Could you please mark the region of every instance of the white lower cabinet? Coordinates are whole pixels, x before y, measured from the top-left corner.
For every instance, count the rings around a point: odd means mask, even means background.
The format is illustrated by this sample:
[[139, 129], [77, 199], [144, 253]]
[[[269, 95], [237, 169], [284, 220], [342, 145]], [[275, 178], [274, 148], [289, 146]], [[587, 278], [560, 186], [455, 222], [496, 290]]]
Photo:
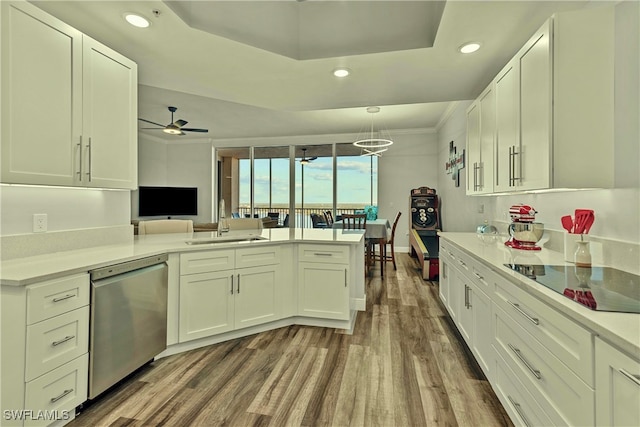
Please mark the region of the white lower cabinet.
[[497, 351], [526, 389], [536, 400], [543, 410], [552, 421], [552, 425], [566, 425], [585, 426], [594, 424], [595, 416], [595, 398], [594, 391], [553, 354], [516, 323], [501, 308], [495, 308], [494, 315], [495, 346]]
[[305, 262], [300, 264], [298, 272], [299, 294], [299, 314], [305, 316], [345, 320], [349, 319], [349, 298], [348, 275], [348, 265], [327, 265]]
[[230, 250], [218, 250], [181, 254], [179, 325], [179, 343], [277, 320], [281, 317], [282, 281], [280, 248], [276, 246], [262, 246], [257, 248]]
[[[499, 274], [482, 261], [442, 238], [440, 246], [442, 283], [440, 297], [464, 340], [515, 424], [529, 426], [574, 425], [579, 426], [600, 425], [640, 425], [640, 411], [637, 404], [640, 400], [640, 366], [638, 359], [622, 353], [600, 341], [594, 357], [594, 334]], [[596, 365], [594, 380], [594, 358]]]
[[[25, 407], [37, 419], [25, 419], [25, 426], [46, 426], [57, 419], [66, 420], [70, 415], [66, 412], [86, 401], [88, 386], [88, 353], [84, 353], [81, 357], [75, 359], [26, 384], [25, 401]], [[42, 415], [40, 418], [35, 415]]]
[[495, 359], [493, 388], [516, 425], [522, 425], [527, 427], [540, 426], [551, 426], [553, 424], [542, 408], [538, 405], [536, 401], [522, 384], [500, 355], [497, 355]]
[[640, 359], [638, 354], [632, 356], [622, 351], [600, 339], [596, 337], [595, 346], [595, 371], [597, 388], [596, 389], [596, 425], [601, 426], [640, 426]]
[[[2, 286], [0, 317], [2, 357], [0, 361], [1, 373], [3, 426], [43, 426], [70, 419], [75, 407], [87, 400], [89, 323], [89, 274], [78, 274], [23, 287]], [[24, 409], [22, 416], [17, 413]]]
[[350, 288], [349, 247], [345, 246], [319, 245], [304, 244], [299, 246], [298, 252], [298, 311], [299, 315], [304, 316], [331, 319], [348, 320], [350, 316]]

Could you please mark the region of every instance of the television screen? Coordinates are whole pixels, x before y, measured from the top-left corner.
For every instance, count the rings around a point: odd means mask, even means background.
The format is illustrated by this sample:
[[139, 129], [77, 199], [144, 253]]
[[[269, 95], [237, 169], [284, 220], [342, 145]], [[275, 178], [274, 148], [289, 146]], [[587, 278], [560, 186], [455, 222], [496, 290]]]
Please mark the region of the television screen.
[[166, 216], [189, 215], [197, 215], [197, 188], [191, 187], [143, 187], [141, 186], [138, 193], [139, 197], [139, 216]]

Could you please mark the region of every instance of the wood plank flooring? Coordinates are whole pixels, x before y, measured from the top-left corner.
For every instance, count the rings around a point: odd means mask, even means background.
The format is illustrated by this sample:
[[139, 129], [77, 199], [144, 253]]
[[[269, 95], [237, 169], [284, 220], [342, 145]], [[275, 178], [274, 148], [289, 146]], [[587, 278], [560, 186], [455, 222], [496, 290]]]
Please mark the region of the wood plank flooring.
[[367, 280], [367, 311], [359, 313], [353, 336], [334, 329], [299, 326], [291, 326], [195, 350], [156, 361], [136, 373], [86, 408], [69, 426], [407, 426], [508, 426], [512, 424], [488, 383], [460, 340], [438, 297], [438, 285], [421, 279], [417, 261], [404, 254], [397, 254], [398, 271], [385, 267], [386, 278], [380, 279], [378, 269]]

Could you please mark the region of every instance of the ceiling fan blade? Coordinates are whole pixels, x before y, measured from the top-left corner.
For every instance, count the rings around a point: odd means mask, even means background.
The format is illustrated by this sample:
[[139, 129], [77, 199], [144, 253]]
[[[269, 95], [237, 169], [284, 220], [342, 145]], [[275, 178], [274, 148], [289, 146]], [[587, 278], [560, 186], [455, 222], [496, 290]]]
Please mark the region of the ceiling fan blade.
[[141, 130], [162, 130], [165, 128], [163, 127], [161, 128], [138, 128]]
[[152, 124], [163, 127], [163, 128], [167, 125], [157, 123], [155, 122], [150, 121], [145, 119], [139, 118], [138, 120]]
[[196, 132], [208, 133], [208, 129], [189, 128], [181, 128], [181, 131]]
[[173, 124], [180, 128], [187, 124], [188, 122], [185, 120], [180, 119], [180, 120], [175, 121]]
[[309, 158], [306, 160], [312, 161], [317, 159], [318, 157], [316, 156], [314, 156]]

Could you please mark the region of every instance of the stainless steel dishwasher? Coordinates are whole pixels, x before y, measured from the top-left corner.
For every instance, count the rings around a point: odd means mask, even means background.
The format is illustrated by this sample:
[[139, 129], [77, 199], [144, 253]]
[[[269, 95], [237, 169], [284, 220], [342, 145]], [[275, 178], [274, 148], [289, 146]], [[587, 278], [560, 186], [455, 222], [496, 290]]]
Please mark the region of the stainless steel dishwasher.
[[91, 304], [89, 372], [89, 399], [94, 398], [132, 372], [152, 359], [166, 348], [167, 322], [167, 290], [168, 286], [167, 255], [158, 255], [102, 268], [91, 271]]

